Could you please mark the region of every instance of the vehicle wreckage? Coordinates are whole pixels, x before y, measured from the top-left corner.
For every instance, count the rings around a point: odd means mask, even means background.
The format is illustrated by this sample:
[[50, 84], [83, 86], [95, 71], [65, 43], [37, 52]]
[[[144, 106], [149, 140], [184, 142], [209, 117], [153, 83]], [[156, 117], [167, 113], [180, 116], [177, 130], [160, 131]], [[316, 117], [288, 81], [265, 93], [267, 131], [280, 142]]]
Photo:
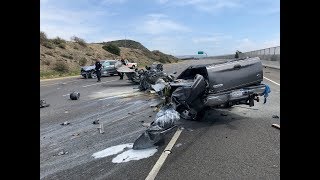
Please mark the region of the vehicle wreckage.
[[259, 96], [265, 96], [265, 101], [266, 103], [266, 98], [270, 92], [270, 88], [266, 85], [261, 83], [263, 80], [263, 67], [259, 57], [249, 58], [231, 60], [227, 62], [212, 64], [191, 66], [181, 73], [174, 82], [170, 83], [171, 95], [172, 102], [175, 104], [175, 108], [180, 114], [182, 118], [197, 120], [198, 116], [203, 114], [202, 111], [209, 107], [213, 108], [218, 107], [230, 107], [237, 104], [243, 104], [251, 106], [254, 106], [254, 101], [259, 102]]
[[139, 69], [130, 69], [127, 67], [119, 65], [117, 65], [117, 71], [126, 75], [130, 81], [136, 84], [139, 84], [139, 88], [141, 91], [150, 90], [156, 90], [157, 92], [161, 92], [161, 91], [164, 87], [165, 82], [172, 82], [174, 79], [174, 75], [172, 75], [176, 73], [169, 74], [169, 75], [164, 72], [163, 71], [163, 65], [160, 63], [156, 63], [156, 62], [149, 66], [145, 66], [146, 70], [142, 69], [138, 70]]
[[145, 71], [132, 70], [131, 72], [125, 72], [130, 80], [138, 82], [140, 90], [153, 89], [161, 95], [165, 97], [165, 103], [157, 114], [156, 118], [142, 135], [134, 142], [133, 149], [142, 149], [150, 147], [162, 140], [165, 135], [176, 127], [175, 123], [181, 118], [189, 120], [200, 120], [208, 108], [230, 107], [237, 104], [242, 104], [254, 106], [254, 101], [259, 102], [259, 96], [264, 96], [264, 103], [266, 103], [266, 99], [271, 91], [268, 85], [262, 84], [263, 78], [263, 67], [259, 57], [250, 58], [236, 59], [221, 63], [190, 66], [181, 73], [176, 79], [171, 75], [166, 75], [163, 71], [162, 66], [158, 65], [154, 65]]

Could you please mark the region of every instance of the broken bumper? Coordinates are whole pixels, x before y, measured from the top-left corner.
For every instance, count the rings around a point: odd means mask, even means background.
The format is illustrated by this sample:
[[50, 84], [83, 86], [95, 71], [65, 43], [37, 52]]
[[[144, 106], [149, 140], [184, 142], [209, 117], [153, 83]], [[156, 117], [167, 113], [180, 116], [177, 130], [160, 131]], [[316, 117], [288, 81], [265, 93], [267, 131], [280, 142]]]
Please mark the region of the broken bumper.
[[213, 94], [208, 94], [208, 95], [204, 100], [204, 105], [212, 107], [213, 106], [217, 106], [228, 103], [238, 102], [244, 100], [248, 100], [252, 97], [250, 96], [261, 96], [264, 94], [266, 86], [262, 84], [257, 86], [252, 86], [245, 88], [239, 89], [221, 93]]

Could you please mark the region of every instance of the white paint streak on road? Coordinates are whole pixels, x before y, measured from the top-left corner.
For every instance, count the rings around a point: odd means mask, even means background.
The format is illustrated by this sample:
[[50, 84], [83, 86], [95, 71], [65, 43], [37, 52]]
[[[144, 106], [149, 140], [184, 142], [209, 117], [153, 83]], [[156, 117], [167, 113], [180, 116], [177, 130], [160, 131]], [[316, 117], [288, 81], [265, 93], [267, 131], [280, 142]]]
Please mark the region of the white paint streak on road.
[[101, 158], [117, 154], [124, 151], [125, 148], [132, 148], [133, 144], [134, 143], [130, 143], [126, 144], [122, 144], [110, 147], [101, 151], [97, 152], [92, 155], [95, 158]]
[[114, 158], [112, 160], [113, 163], [119, 163], [128, 162], [134, 160], [138, 160], [147, 158], [153, 156], [157, 151], [157, 146], [150, 148], [147, 149], [137, 150], [130, 149], [118, 155]]
[[[92, 155], [95, 158], [102, 158], [113, 155], [118, 154], [115, 158], [112, 159], [112, 162], [115, 163], [119, 163], [128, 162], [134, 160], [138, 160], [142, 159], [147, 158], [153, 155], [157, 152], [157, 146], [152, 147], [148, 149], [137, 150], [133, 150], [132, 147], [133, 147], [133, 143], [130, 143], [126, 144], [122, 144], [110, 147], [101, 151], [97, 152]], [[120, 154], [117, 153], [122, 153]]]

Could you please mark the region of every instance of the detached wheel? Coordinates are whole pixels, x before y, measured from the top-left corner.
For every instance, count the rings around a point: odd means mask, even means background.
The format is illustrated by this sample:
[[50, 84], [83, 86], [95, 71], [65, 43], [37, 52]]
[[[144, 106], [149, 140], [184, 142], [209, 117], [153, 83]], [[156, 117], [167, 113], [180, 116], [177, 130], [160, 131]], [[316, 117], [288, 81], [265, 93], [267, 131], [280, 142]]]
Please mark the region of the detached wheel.
[[95, 72], [93, 70], [90, 74], [90, 77], [93, 78], [97, 78], [97, 76]]
[[80, 93], [78, 92], [72, 92], [70, 95], [70, 99], [73, 100], [78, 100], [80, 96]]

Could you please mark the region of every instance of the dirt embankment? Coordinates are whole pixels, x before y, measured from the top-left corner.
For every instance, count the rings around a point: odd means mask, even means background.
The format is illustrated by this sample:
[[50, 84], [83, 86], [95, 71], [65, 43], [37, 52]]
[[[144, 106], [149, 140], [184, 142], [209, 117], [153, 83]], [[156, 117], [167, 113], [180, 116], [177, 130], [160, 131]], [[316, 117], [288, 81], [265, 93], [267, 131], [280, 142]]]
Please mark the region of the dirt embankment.
[[[64, 76], [79, 75], [81, 66], [90, 65], [94, 63], [96, 59], [119, 59], [123, 57], [131, 61], [138, 63], [138, 67], [143, 67], [147, 65], [151, 64], [156, 61], [163, 63], [170, 63], [177, 62], [179, 58], [169, 55], [165, 54], [159, 51], [151, 51], [146, 48], [138, 42], [130, 40], [125, 40], [114, 41], [103, 43], [86, 43], [82, 40], [78, 41], [66, 41], [62, 39], [58, 38], [54, 39], [48, 39], [40, 35], [40, 78], [51, 78]], [[105, 44], [106, 45], [111, 43], [115, 45], [120, 48], [120, 56], [111, 53], [102, 48]]]

